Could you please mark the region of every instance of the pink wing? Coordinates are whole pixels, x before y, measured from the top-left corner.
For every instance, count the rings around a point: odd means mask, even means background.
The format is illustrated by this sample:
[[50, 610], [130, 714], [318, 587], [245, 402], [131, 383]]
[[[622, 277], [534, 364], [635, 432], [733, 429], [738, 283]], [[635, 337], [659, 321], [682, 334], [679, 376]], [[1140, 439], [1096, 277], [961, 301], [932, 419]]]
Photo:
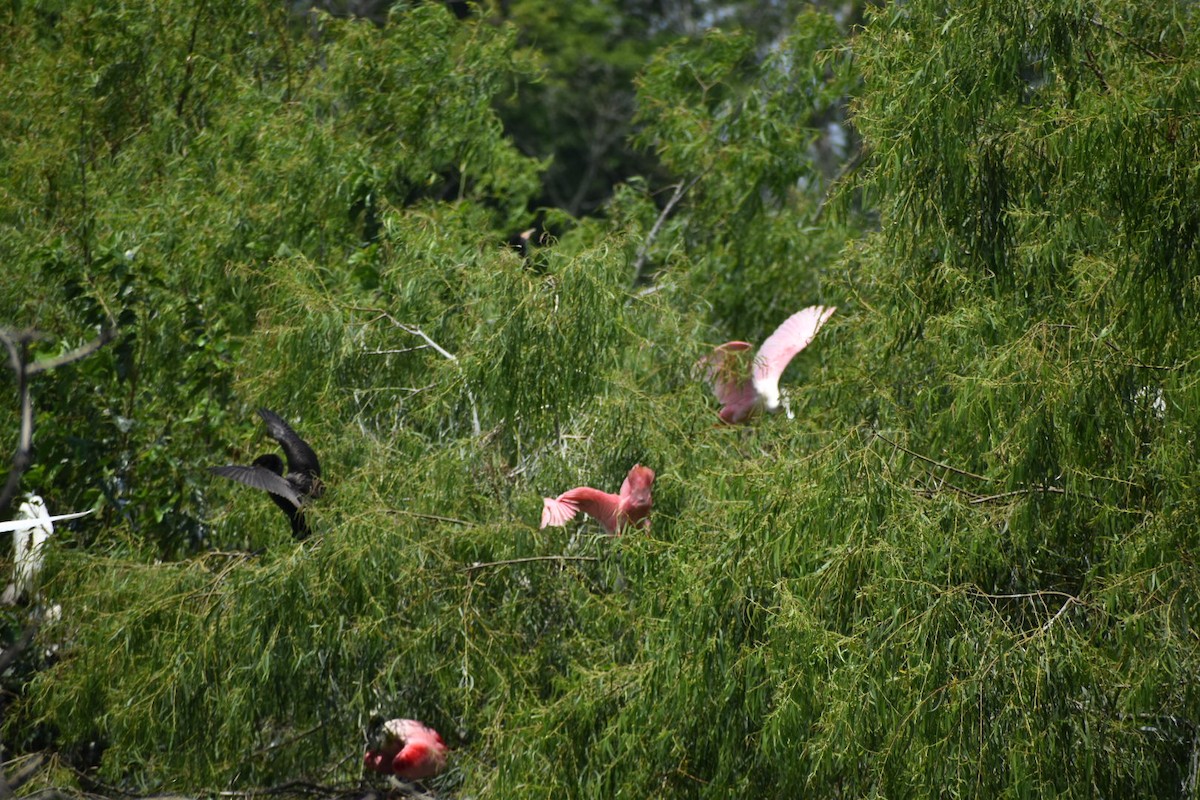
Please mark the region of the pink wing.
[[747, 342], [733, 341], [719, 346], [698, 361], [696, 367], [703, 370], [704, 378], [709, 384], [720, 404], [727, 404], [741, 393], [749, 383], [744, 359], [729, 356], [750, 350], [754, 346]]
[[544, 504], [541, 527], [563, 524], [581, 510], [595, 518], [611, 533], [617, 529], [617, 515], [620, 499], [617, 495], [610, 494], [588, 487], [578, 487], [564, 493], [557, 498], [544, 498]]
[[836, 307], [811, 306], [792, 315], [779, 326], [764, 342], [756, 355], [753, 370], [753, 384], [758, 393], [764, 395], [777, 395], [779, 378], [795, 355], [809, 345], [819, 330], [835, 311]]
[[705, 379], [710, 385], [716, 397], [723, 407], [720, 413], [721, 419], [728, 423], [740, 422], [753, 412], [757, 399], [757, 393], [750, 378], [746, 359], [736, 356], [754, 347], [749, 342], [733, 341], [719, 346], [697, 363], [705, 369]]
[[574, 503], [557, 498], [543, 498], [544, 505], [542, 513], [541, 522], [539, 527], [543, 529], [548, 526], [563, 526], [577, 514], [579, 508]]

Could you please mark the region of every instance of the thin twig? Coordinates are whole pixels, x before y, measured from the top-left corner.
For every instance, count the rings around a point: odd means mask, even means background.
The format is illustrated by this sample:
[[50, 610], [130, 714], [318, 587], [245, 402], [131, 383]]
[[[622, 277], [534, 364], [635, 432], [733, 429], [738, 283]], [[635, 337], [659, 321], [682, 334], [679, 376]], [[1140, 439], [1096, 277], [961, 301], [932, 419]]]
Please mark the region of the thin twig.
[[910, 487], [911, 491], [918, 493], [924, 494], [930, 497], [941, 491], [943, 486], [955, 492], [971, 498], [978, 498], [982, 496], [977, 493], [963, 488], [943, 479], [938, 481], [937, 486], [916, 486]]
[[366, 355], [404, 354], [402, 353], [412, 352], [429, 348], [429, 345], [420, 345], [412, 347], [393, 349], [366, 351], [362, 351]]
[[640, 247], [633, 266], [633, 284], [636, 285], [642, 277], [642, 271], [647, 260], [650, 246], [656, 238], [664, 222], [681, 198], [698, 182], [705, 172], [701, 172], [685, 183], [682, 181], [676, 184], [674, 193], [662, 210]]
[[1105, 339], [1103, 343], [1112, 350], [1123, 357], [1130, 360], [1126, 366], [1135, 366], [1143, 369], [1163, 371], [1175, 371], [1177, 367], [1165, 365], [1156, 365], [1146, 364], [1124, 352], [1123, 350], [1110, 340]]
[[1060, 608], [1040, 629], [1039, 633], [1045, 633], [1063, 614], [1072, 604], [1078, 602], [1077, 598], [1072, 596], [1067, 599]]
[[222, 791], [214, 794], [221, 797], [255, 797], [288, 794], [295, 792], [303, 794], [329, 796], [337, 795], [339, 791], [336, 787], [323, 786], [300, 780], [294, 780], [276, 786], [259, 789], [254, 789], [239, 791]]
[[1194, 726], [1194, 734], [1192, 740], [1190, 759], [1190, 767], [1187, 777], [1183, 783], [1183, 796], [1189, 798], [1195, 798], [1198, 782], [1198, 778], [1200, 778], [1200, 726]]
[[1102, 20], [1097, 17], [1090, 20], [1092, 25], [1102, 30], [1112, 34], [1125, 41], [1140, 51], [1145, 55], [1160, 61], [1166, 61], [1173, 60], [1174, 57], [1150, 49], [1123, 32], [1103, 24]]
[[992, 594], [984, 592], [976, 587], [972, 587], [972, 593], [977, 596], [988, 599], [1041, 599], [1047, 596], [1055, 596], [1060, 597], [1077, 602], [1081, 602], [1078, 597], [1065, 592], [1054, 590], [1045, 590], [1034, 592], [1006, 594]]
[[865, 145], [860, 145], [854, 156], [845, 162], [841, 166], [830, 182], [819, 203], [814, 222], [819, 222], [824, 214], [830, 200], [842, 181], [849, 175], [858, 169], [861, 164], [865, 161], [867, 154]]
[[306, 730], [282, 740], [267, 745], [252, 753], [253, 756], [259, 756], [282, 747], [287, 746], [309, 736], [325, 727], [328, 721], [323, 721]]
[[1096, 62], [1094, 55], [1090, 49], [1085, 46], [1084, 51], [1085, 55], [1084, 62], [1086, 66], [1090, 69], [1099, 81], [1102, 91], [1107, 93], [1109, 89], [1107, 82], [1102, 72]]
[[[444, 357], [452, 362], [459, 363], [458, 358], [453, 354], [443, 348], [430, 337], [419, 327], [402, 323], [383, 309], [348, 306], [352, 310], [377, 314], [379, 318], [386, 318], [396, 327], [412, 335], [419, 336], [432, 348]], [[468, 385], [466, 391], [471, 408], [473, 432], [474, 436], [478, 437], [482, 431], [475, 399]]]
[[969, 502], [972, 504], [980, 504], [1033, 493], [1066, 494], [1066, 490], [1060, 487], [1050, 486], [1044, 487], [1028, 487], [987, 496], [976, 497]]
[[402, 514], [409, 516], [420, 518], [457, 524], [465, 526], [475, 526], [477, 523], [450, 517], [415, 512], [404, 509], [388, 509], [389, 513]]
[[490, 562], [477, 562], [461, 570], [468, 573], [477, 570], [497, 566], [502, 566], [543, 561], [569, 562], [569, 561], [592, 562], [600, 561], [599, 557], [585, 556], [552, 555], [548, 556], [542, 556], [528, 557]]
[[944, 463], [920, 454], [892, 441], [877, 431], [873, 431], [874, 435], [895, 448], [923, 461], [937, 466], [943, 468], [960, 475], [983, 481], [990, 481], [985, 477], [959, 469]]

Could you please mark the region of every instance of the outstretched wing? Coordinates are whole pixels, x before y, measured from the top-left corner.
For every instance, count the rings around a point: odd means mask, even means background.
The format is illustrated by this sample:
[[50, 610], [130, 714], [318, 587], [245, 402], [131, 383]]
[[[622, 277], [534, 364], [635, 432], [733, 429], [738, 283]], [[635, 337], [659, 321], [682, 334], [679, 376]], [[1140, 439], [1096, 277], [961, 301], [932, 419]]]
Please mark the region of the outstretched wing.
[[609, 533], [614, 532], [617, 527], [617, 516], [620, 500], [619, 496], [599, 491], [590, 487], [577, 487], [555, 498], [544, 498], [544, 503], [541, 527], [554, 526], [561, 526], [571, 519], [581, 510], [598, 520]]
[[0, 533], [9, 532], [26, 529], [35, 529], [48, 523], [77, 518], [92, 513], [92, 509], [87, 511], [68, 514], [43, 516], [35, 520], [26, 519], [22, 519], [0, 522]]
[[268, 434], [280, 444], [286, 455], [289, 472], [319, 476], [321, 472], [318, 459], [312, 448], [280, 417], [269, 409], [261, 408], [257, 411], [266, 424]]
[[543, 500], [543, 508], [541, 520], [539, 527], [543, 529], [549, 526], [563, 526], [576, 515], [579, 509], [574, 503], [557, 498], [547, 498]]
[[768, 397], [778, 397], [778, 381], [793, 357], [811, 342], [819, 330], [835, 311], [836, 307], [811, 306], [792, 315], [779, 326], [763, 344], [756, 355], [753, 370], [753, 385], [759, 394]]
[[266, 467], [256, 466], [229, 465], [208, 467], [210, 472], [242, 483], [251, 487], [266, 491], [273, 495], [283, 498], [298, 508], [301, 504], [301, 499], [292, 486], [282, 477]]
[[718, 401], [724, 405], [736, 400], [750, 387], [749, 380], [748, 359], [741, 355], [752, 349], [750, 342], [732, 341], [719, 346], [698, 361], [696, 367], [701, 370], [705, 381], [709, 384]]
[[727, 422], [739, 421], [749, 415], [756, 403], [757, 394], [750, 378], [748, 351], [753, 348], [749, 342], [733, 341], [719, 346], [697, 363], [697, 367], [704, 371], [704, 378], [723, 407], [720, 413], [721, 418]]

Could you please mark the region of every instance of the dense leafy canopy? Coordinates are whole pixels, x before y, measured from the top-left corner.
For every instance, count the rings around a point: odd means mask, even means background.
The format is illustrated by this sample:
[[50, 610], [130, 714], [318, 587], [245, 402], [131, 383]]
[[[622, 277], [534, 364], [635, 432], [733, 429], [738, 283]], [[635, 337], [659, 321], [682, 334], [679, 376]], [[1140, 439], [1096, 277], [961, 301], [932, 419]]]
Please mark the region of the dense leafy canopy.
[[[354, 791], [371, 716], [420, 718], [452, 745], [451, 769], [425, 786], [445, 797], [1200, 796], [1200, 566], [1197, 562], [1200, 218], [1200, 63], [1191, 4], [1004, 0], [955, 4], [910, 2], [859, 10], [806, 8], [778, 25], [736, 25], [745, 8], [695, 3], [689, 25], [651, 3], [511, 3], [458, 18], [439, 3], [396, 4], [383, 23], [290, 12], [281, 2], [18, 3], [0, 14], [0, 271], [0, 322], [41, 331], [39, 356], [68, 351], [113, 324], [118, 338], [96, 354], [33, 379], [36, 457], [22, 484], [45, 497], [52, 513], [96, 507], [97, 514], [58, 527], [42, 577], [41, 598], [62, 608], [1, 680], [6, 775], [36, 751], [48, 759], [24, 788], [200, 794], [295, 783]], [[693, 365], [716, 342], [762, 339], [794, 310], [817, 302], [840, 310], [783, 377], [794, 413], [722, 427]], [[300, 544], [264, 496], [204, 471], [274, 450], [253, 411], [278, 411], [320, 454], [328, 491], [308, 512], [314, 535]], [[594, 521], [538, 531], [541, 498], [583, 483], [614, 492], [635, 461], [655, 469], [653, 529], [609, 538]], [[38, 612], [33, 605], [2, 610], [6, 646]], [[591, 175], [562, 165], [614, 135]], [[541, 232], [526, 258], [504, 243], [537, 220]], [[16, 406], [0, 410], [2, 430], [18, 430]]]

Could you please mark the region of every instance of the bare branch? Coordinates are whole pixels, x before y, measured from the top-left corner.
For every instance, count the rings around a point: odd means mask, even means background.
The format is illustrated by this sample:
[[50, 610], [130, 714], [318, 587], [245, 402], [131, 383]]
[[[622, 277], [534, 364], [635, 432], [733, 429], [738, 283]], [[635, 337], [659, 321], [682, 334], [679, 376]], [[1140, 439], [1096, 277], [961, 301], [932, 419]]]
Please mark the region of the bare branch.
[[674, 192], [653, 225], [639, 249], [633, 268], [633, 285], [641, 279], [643, 269], [647, 260], [649, 248], [657, 236], [666, 219], [683, 196], [688, 191], [697, 183], [704, 173], [703, 172], [693, 177], [690, 181], [677, 183]]
[[1077, 598], [1073, 597], [1068, 597], [1068, 598], [1059, 609], [1040, 629], [1039, 633], [1045, 633], [1060, 618], [1071, 605], [1078, 602]]
[[467, 526], [475, 526], [477, 523], [450, 517], [421, 513], [411, 511], [403, 509], [389, 509], [389, 513], [402, 514], [418, 518], [451, 523]]
[[27, 337], [18, 339], [9, 333], [0, 331], [0, 339], [10, 354], [10, 364], [14, 372], [17, 383], [18, 399], [20, 406], [20, 430], [9, 473], [4, 486], [0, 493], [0, 508], [7, 507], [17, 491], [22, 475], [29, 467], [32, 456], [32, 429], [33, 425], [32, 402], [28, 389], [26, 360], [28, 343]]
[[41, 767], [45, 760], [45, 758], [41, 753], [37, 753], [27, 760], [13, 775], [9, 780], [9, 785], [12, 790], [18, 789], [30, 780], [37, 772]]
[[466, 567], [462, 571], [470, 573], [476, 570], [498, 566], [503, 566], [543, 561], [568, 562], [574, 561], [583, 562], [595, 562], [601, 560], [597, 557], [587, 556], [551, 555], [547, 556], [538, 556], [488, 562], [478, 562]]
[[[396, 327], [412, 335], [419, 336], [432, 348], [448, 360], [458, 363], [457, 357], [440, 346], [419, 327], [402, 323], [387, 312], [381, 309], [352, 306], [347, 306], [352, 310], [377, 314], [379, 318], [386, 318]], [[481, 426], [476, 403], [473, 394], [467, 385], [466, 392], [471, 406], [473, 433], [477, 438], [481, 433]]]
[[1028, 487], [987, 496], [977, 497], [969, 501], [972, 505], [991, 502], [1017, 496], [1021, 496], [1033, 493], [1058, 494], [1066, 495], [1066, 489], [1054, 486], [1047, 486], [1045, 487]]
[[976, 596], [988, 599], [1043, 599], [1048, 596], [1055, 597], [1059, 597], [1077, 602], [1081, 602], [1078, 597], [1065, 592], [1054, 590], [1044, 590], [1033, 592], [1005, 594], [993, 594], [984, 592], [975, 587], [972, 587], [972, 593]]
[[877, 431], [873, 431], [874, 435], [895, 448], [925, 462], [948, 470], [956, 474], [982, 481], [990, 481], [986, 477], [955, 468], [949, 465], [920, 454], [892, 441]]
[[95, 339], [69, 352], [56, 357], [40, 361], [27, 365], [26, 370], [26, 375], [32, 375], [62, 366], [84, 358], [99, 350], [102, 346], [115, 338], [117, 328], [111, 327], [104, 327]]
[[387, 312], [381, 309], [356, 307], [350, 307], [354, 310], [369, 313], [374, 313], [388, 320], [395, 326], [409, 334], [419, 336], [431, 347], [444, 357], [451, 361], [458, 362], [457, 357], [440, 346], [419, 327], [400, 322]]

